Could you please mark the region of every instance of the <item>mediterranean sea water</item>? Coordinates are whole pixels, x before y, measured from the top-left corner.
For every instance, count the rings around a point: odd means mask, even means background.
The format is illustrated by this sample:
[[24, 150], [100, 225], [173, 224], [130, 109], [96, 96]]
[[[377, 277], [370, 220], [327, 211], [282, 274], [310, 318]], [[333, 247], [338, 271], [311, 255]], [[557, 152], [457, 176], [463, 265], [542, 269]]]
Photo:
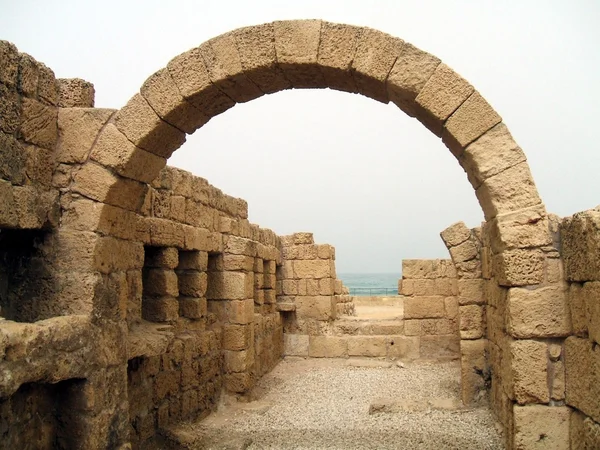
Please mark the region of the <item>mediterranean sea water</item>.
[[342, 280], [344, 286], [348, 287], [351, 295], [362, 296], [369, 296], [398, 295], [397, 289], [398, 281], [401, 276], [399, 273], [337, 273], [338, 278]]

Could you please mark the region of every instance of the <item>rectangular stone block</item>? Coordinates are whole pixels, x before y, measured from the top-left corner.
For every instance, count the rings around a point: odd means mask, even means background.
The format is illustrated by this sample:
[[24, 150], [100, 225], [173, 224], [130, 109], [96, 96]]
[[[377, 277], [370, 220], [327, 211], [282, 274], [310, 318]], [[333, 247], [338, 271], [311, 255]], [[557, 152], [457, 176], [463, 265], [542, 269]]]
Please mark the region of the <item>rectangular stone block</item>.
[[143, 287], [144, 295], [153, 296], [167, 296], [176, 297], [179, 295], [178, 282], [177, 276], [173, 270], [167, 269], [160, 269], [150, 268], [143, 271]]
[[313, 279], [330, 278], [336, 274], [332, 274], [329, 260], [297, 260], [293, 262], [294, 278], [301, 279]]
[[224, 323], [244, 325], [252, 323], [254, 316], [254, 302], [252, 298], [244, 300], [228, 300], [208, 301], [208, 311], [216, 315], [217, 319], [218, 320]]
[[287, 356], [300, 356], [305, 357], [309, 356], [309, 335], [292, 334], [284, 333], [284, 354]]
[[413, 282], [414, 296], [431, 296], [436, 295], [435, 292], [434, 285], [435, 279], [414, 279]]
[[142, 315], [143, 319], [153, 322], [168, 322], [178, 320], [179, 304], [176, 298], [170, 297], [161, 297], [157, 298], [149, 297], [144, 297], [142, 303]]
[[252, 298], [254, 293], [253, 278], [252, 274], [240, 272], [224, 271], [222, 272], [208, 272], [208, 284], [206, 296], [210, 300], [226, 299], [229, 300], [240, 300]]
[[513, 409], [514, 419], [514, 438], [513, 448], [518, 449], [550, 448], [555, 449], [570, 449], [570, 438], [569, 434], [571, 410], [568, 406], [529, 405], [523, 406], [514, 405]]
[[206, 271], [208, 264], [208, 253], [201, 251], [179, 251], [179, 261], [177, 269], [182, 270], [189, 270]]
[[204, 297], [207, 289], [207, 275], [205, 272], [195, 271], [178, 271], [177, 274], [180, 294], [189, 297]]
[[309, 344], [308, 355], [311, 357], [333, 358], [348, 357], [348, 341], [345, 337], [327, 336], [309, 336]]
[[404, 299], [404, 317], [407, 319], [440, 318], [444, 317], [445, 313], [444, 301], [444, 297], [431, 297], [413, 297]]
[[550, 401], [547, 377], [547, 353], [548, 351], [546, 343], [532, 340], [515, 340], [510, 343], [510, 362], [512, 373], [510, 380], [512, 381], [511, 396], [521, 405], [529, 403], [546, 403]]
[[388, 339], [387, 337], [377, 336], [349, 336], [345, 338], [348, 340], [348, 355], [351, 356], [380, 357], [384, 357], [387, 355]]
[[565, 342], [564, 353], [566, 373], [566, 403], [576, 408], [590, 417], [596, 422], [600, 422], [600, 402], [597, 401], [600, 396], [600, 362], [600, 348], [588, 339], [576, 337], [568, 337]]
[[185, 318], [197, 320], [207, 316], [207, 302], [206, 298], [181, 297], [177, 300], [179, 300], [179, 316]]
[[566, 276], [568, 280], [581, 282], [590, 281], [600, 281], [600, 211], [595, 209], [578, 213], [570, 217], [564, 219], [560, 227], [562, 243], [562, 255], [564, 262]]
[[239, 325], [225, 324], [223, 327], [222, 343], [223, 349], [236, 351], [248, 349], [253, 343], [254, 334], [252, 325]]
[[485, 335], [485, 322], [484, 307], [477, 305], [466, 305], [464, 306], [459, 306], [460, 332], [461, 339], [479, 339]]
[[505, 251], [500, 254], [494, 255], [492, 261], [494, 274], [497, 282], [502, 286], [522, 286], [540, 284], [544, 278], [544, 256], [541, 250], [537, 249], [515, 249]]
[[296, 311], [297, 317], [303, 319], [310, 318], [322, 321], [326, 321], [335, 318], [336, 310], [336, 306], [335, 297], [331, 296], [298, 296], [295, 301], [296, 305]]
[[460, 354], [460, 339], [458, 335], [452, 334], [453, 335], [420, 336], [420, 358], [425, 359], [450, 358], [457, 359]]
[[179, 253], [177, 249], [173, 247], [154, 247], [148, 246], [144, 248], [145, 253], [144, 262], [144, 267], [150, 268], [154, 268], [175, 269], [179, 263]]
[[356, 50], [357, 40], [360, 33], [360, 28], [353, 26], [323, 22], [321, 30], [321, 36], [318, 54], [318, 62], [327, 85], [330, 89], [334, 89], [349, 92], [356, 92], [356, 85], [351, 75], [350, 68]]
[[484, 304], [483, 279], [460, 279], [458, 281], [459, 301], [460, 305], [477, 304]]
[[419, 351], [420, 343], [420, 339], [417, 337], [398, 335], [391, 335], [387, 341], [387, 357], [395, 359], [410, 360], [418, 359], [420, 355]]

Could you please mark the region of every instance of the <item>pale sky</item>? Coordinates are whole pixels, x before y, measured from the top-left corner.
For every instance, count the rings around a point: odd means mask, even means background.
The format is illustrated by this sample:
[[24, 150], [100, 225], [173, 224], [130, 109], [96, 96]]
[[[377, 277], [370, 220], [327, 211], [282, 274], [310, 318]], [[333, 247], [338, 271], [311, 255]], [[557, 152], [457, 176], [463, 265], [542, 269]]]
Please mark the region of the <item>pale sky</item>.
[[[556, 1], [456, 1], [324, 1], [147, 1], [0, 0], [0, 39], [8, 40], [54, 70], [58, 77], [80, 77], [95, 84], [97, 107], [120, 108], [138, 91], [145, 79], [175, 56], [215, 36], [236, 28], [275, 20], [315, 18], [375, 28], [401, 38], [437, 56], [474, 85], [502, 117], [527, 156], [538, 189], [548, 211], [564, 217], [600, 204], [600, 151], [593, 137], [600, 111], [600, 1]], [[464, 172], [439, 139], [391, 104], [387, 106], [362, 96], [327, 90], [293, 90], [270, 95], [232, 108], [195, 132], [168, 162], [203, 177], [227, 193], [248, 200], [250, 220], [283, 235], [299, 231], [314, 231], [316, 241], [336, 246], [338, 272], [400, 272], [402, 258], [449, 258], [438, 232], [460, 219], [470, 227], [479, 226], [484, 217]]]

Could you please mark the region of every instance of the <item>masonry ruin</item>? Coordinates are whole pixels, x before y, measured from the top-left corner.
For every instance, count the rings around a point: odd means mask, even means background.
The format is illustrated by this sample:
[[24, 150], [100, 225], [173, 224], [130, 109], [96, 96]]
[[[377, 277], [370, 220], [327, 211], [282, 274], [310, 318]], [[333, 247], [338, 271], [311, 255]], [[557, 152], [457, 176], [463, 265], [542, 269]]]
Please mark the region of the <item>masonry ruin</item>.
[[[0, 41], [0, 317], [0, 429], [4, 448], [146, 448], [171, 424], [204, 416], [213, 411], [222, 393], [244, 394], [286, 354], [345, 357], [354, 354], [414, 359], [438, 352], [461, 359], [462, 399], [466, 405], [487, 399], [503, 428], [507, 449], [600, 447], [600, 208], [561, 218], [548, 214], [538, 194], [524, 154], [496, 112], [471, 85], [440, 60], [402, 40], [371, 29], [314, 20], [278, 22], [232, 30], [176, 57], [149, 78], [121, 110], [94, 108], [94, 86], [80, 79], [56, 79], [52, 70], [6, 41]], [[335, 319], [352, 313], [353, 302], [336, 276], [334, 247], [315, 244], [309, 232], [283, 236], [248, 222], [246, 202], [226, 195], [202, 179], [164, 165], [171, 154], [184, 143], [186, 136], [236, 104], [290, 88], [327, 88], [362, 94], [382, 103], [392, 102], [440, 138], [466, 173], [486, 218], [481, 228], [471, 230], [459, 222], [440, 233], [452, 260], [404, 262], [401, 292], [405, 296], [403, 328], [384, 335], [366, 336], [335, 331]]]

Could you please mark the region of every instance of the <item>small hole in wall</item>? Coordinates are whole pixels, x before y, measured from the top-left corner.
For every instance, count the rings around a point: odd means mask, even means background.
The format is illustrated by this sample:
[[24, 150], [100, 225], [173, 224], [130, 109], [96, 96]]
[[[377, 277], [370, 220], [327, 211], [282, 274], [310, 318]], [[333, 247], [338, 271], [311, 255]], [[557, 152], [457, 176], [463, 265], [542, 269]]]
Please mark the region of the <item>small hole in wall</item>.
[[392, 340], [390, 343], [390, 345], [394, 345], [394, 341]]

